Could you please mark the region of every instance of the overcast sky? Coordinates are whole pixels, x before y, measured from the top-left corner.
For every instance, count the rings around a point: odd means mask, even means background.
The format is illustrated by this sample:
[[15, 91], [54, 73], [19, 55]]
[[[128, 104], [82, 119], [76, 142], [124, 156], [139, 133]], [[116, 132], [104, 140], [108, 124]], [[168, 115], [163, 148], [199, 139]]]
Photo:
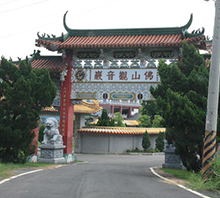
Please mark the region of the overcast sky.
[[204, 27], [206, 35], [212, 38], [213, 32], [214, 18], [215, 10], [214, 1], [210, 0], [209, 2], [202, 0], [30, 0], [0, 0], [0, 23], [1, 27], [0, 36], [0, 56], [4, 56], [8, 60], [10, 56], [15, 61], [19, 57], [23, 59], [33, 53], [34, 49], [40, 50], [42, 55], [51, 55], [52, 53], [45, 49], [41, 48], [35, 46], [35, 39], [37, 39], [37, 31], [41, 34], [46, 33], [50, 35], [54, 34], [59, 37], [63, 31], [64, 35], [66, 32], [63, 26], [63, 16], [66, 11], [68, 11], [66, 22], [71, 29], [101, 29], [124, 28], [138, 28], [161, 27], [176, 27], [185, 25], [188, 21], [192, 12], [193, 14], [193, 22], [188, 32]]

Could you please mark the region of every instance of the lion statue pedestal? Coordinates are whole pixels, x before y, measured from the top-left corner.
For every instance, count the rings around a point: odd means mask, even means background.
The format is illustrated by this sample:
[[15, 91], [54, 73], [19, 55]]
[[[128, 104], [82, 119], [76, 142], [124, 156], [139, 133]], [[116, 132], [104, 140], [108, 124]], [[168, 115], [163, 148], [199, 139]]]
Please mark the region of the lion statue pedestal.
[[163, 168], [181, 169], [185, 169], [185, 168], [182, 163], [180, 156], [175, 153], [175, 151], [176, 147], [173, 145], [167, 145], [165, 151], [164, 149], [165, 155], [165, 163], [163, 164], [162, 165]]
[[42, 142], [42, 145], [38, 147], [41, 149], [41, 155], [38, 161], [41, 162], [48, 163], [52, 163], [56, 164], [61, 163], [66, 163], [66, 161], [64, 157], [63, 156], [63, 149], [67, 147], [63, 145], [63, 142], [62, 137], [59, 133], [58, 127], [58, 123], [56, 119], [52, 117], [51, 117], [46, 120], [46, 127], [44, 131], [44, 138]]

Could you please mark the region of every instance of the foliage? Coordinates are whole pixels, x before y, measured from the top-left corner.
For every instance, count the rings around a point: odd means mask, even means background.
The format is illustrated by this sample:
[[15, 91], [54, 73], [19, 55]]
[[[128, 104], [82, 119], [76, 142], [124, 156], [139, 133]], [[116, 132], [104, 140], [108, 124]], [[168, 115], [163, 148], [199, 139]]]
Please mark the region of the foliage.
[[209, 178], [205, 183], [203, 180], [201, 172], [197, 173], [191, 172], [186, 171], [186, 170], [168, 169], [162, 169], [164, 172], [169, 173], [177, 177], [185, 180], [188, 181], [188, 186], [196, 190], [211, 191], [212, 191], [216, 192], [220, 190], [220, 174], [219, 176], [220, 171], [219, 166], [220, 168], [220, 157], [219, 155], [215, 158], [213, 166], [213, 177]]
[[56, 87], [52, 81], [50, 77], [49, 70], [41, 70], [39, 69], [33, 70], [30, 64], [28, 64], [24, 61], [21, 61], [18, 66], [13, 65], [12, 63], [7, 61], [6, 59], [2, 58], [0, 66], [0, 98], [4, 97], [1, 102], [0, 109], [0, 158], [2, 162], [25, 163], [28, 155], [32, 154], [34, 148], [30, 148], [30, 144], [34, 138], [34, 134], [30, 131], [38, 126], [39, 114], [42, 108], [51, 105], [56, 94]]
[[187, 181], [189, 181], [189, 177], [190, 178], [192, 173], [186, 170], [178, 169], [164, 168], [162, 168], [160, 169], [167, 173], [171, 174], [181, 179], [183, 179]]
[[150, 116], [146, 115], [140, 115], [137, 120], [139, 123], [139, 127], [150, 127], [151, 125], [151, 121]]
[[142, 146], [145, 152], [151, 145], [149, 135], [147, 132], [148, 131], [146, 131], [143, 136], [142, 142]]
[[114, 126], [121, 127], [125, 127], [124, 120], [120, 112], [116, 112], [114, 115], [114, 118], [113, 116], [112, 120], [114, 124]]
[[159, 115], [155, 115], [153, 120], [152, 123], [152, 127], [159, 128], [160, 127], [164, 127], [165, 125], [165, 121], [163, 117]]
[[108, 113], [106, 109], [103, 109], [101, 116], [101, 117], [98, 118], [97, 126], [114, 126], [114, 122], [112, 121], [108, 115]]
[[157, 149], [162, 152], [164, 149], [164, 142], [165, 134], [163, 132], [159, 132], [159, 133], [156, 139], [156, 149]]
[[141, 115], [140, 115], [137, 120], [139, 123], [139, 127], [144, 127], [142, 128], [149, 127], [153, 127], [157, 128], [166, 126], [165, 125], [165, 121], [164, 118], [159, 115], [155, 115], [153, 120], [150, 119], [152, 118], [148, 115], [145, 114]]
[[143, 106], [140, 109], [141, 116], [142, 115], [149, 115], [151, 120], [153, 120], [155, 115], [161, 115], [159, 116], [163, 117], [163, 113], [161, 108], [160, 107], [157, 103], [156, 101], [147, 101], [143, 100], [141, 104]]
[[203, 58], [192, 44], [188, 45], [185, 41], [183, 44], [182, 57], [182, 61], [179, 61], [172, 66], [168, 65], [161, 59], [158, 67], [161, 83], [155, 88], [151, 87], [151, 93], [156, 99], [157, 103], [162, 109], [166, 127], [168, 130], [170, 141], [175, 141], [176, 151], [180, 156], [185, 167], [189, 170], [199, 171], [201, 167], [201, 163], [203, 147], [203, 137], [205, 126], [206, 107], [208, 88], [208, 84], [209, 72], [205, 65]]
[[44, 135], [43, 130], [44, 132], [45, 126], [43, 125], [42, 124], [39, 128], [38, 141], [41, 143], [43, 140]]
[[157, 105], [157, 101], [142, 101], [142, 107], [140, 109], [141, 116], [139, 116], [138, 121], [140, 122], [139, 126], [142, 127], [164, 127], [165, 123], [165, 122], [162, 116], [163, 116], [163, 114], [162, 110], [158, 104]]

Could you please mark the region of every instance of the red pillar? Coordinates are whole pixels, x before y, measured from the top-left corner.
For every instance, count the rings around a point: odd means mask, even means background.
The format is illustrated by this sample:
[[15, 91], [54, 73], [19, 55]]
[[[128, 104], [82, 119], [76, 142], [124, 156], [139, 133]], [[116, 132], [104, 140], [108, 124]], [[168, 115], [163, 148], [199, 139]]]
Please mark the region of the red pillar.
[[67, 55], [65, 59], [64, 60], [65, 63], [68, 64], [68, 69], [66, 77], [65, 75], [65, 80], [62, 82], [61, 87], [61, 95], [60, 102], [61, 100], [60, 109], [60, 132], [63, 137], [63, 142], [66, 147], [64, 150], [64, 154], [72, 154], [72, 149], [73, 129], [73, 118], [74, 114], [73, 107], [71, 104], [71, 98], [70, 100], [71, 94], [71, 79], [72, 59], [72, 53], [67, 53]]
[[114, 115], [114, 105], [112, 105], [111, 108], [111, 112], [112, 116], [111, 116], [113, 119]]
[[120, 113], [122, 115], [123, 106], [121, 106], [119, 107]]
[[132, 107], [129, 107], [129, 113], [128, 118], [132, 117], [131, 116], [132, 111]]
[[39, 127], [36, 128], [32, 130], [31, 129], [31, 133], [34, 133], [35, 135], [35, 136], [30, 146], [32, 148], [34, 145], [35, 147], [35, 151], [33, 155], [37, 155], [38, 153], [38, 135]]

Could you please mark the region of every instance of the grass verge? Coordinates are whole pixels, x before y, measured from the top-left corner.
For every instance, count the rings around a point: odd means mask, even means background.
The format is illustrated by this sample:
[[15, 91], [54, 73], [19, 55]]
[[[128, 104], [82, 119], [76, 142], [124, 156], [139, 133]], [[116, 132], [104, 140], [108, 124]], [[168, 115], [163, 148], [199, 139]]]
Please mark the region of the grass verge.
[[201, 173], [197, 173], [189, 172], [185, 170], [167, 169], [163, 168], [160, 170], [162, 170], [166, 173], [168, 173], [175, 176], [176, 177], [185, 180], [187, 184], [187, 188], [188, 187], [195, 190], [206, 191], [210, 191], [220, 193], [220, 180], [219, 176], [216, 176], [207, 180], [206, 182], [203, 181]]
[[9, 177], [13, 175], [13, 171], [17, 169], [30, 168], [36, 168], [52, 166], [54, 165], [52, 164], [38, 163], [34, 163], [28, 162], [24, 164], [17, 164], [9, 163], [3, 164], [5, 163], [0, 163], [0, 179], [4, 179]]
[[189, 181], [189, 179], [192, 173], [188, 172], [187, 170], [183, 170], [175, 169], [162, 168], [161, 170], [163, 170], [165, 172], [175, 176], [175, 177], [186, 180], [187, 181]]
[[195, 190], [208, 191], [210, 191], [220, 193], [220, 155], [215, 158], [212, 168], [213, 174], [211, 175], [214, 175], [204, 182], [202, 178], [201, 172], [197, 173], [191, 172], [189, 172], [185, 170], [169, 169], [163, 168], [160, 170], [162, 170], [166, 173], [168, 173], [175, 176], [176, 177], [184, 180], [187, 181], [187, 186]]

